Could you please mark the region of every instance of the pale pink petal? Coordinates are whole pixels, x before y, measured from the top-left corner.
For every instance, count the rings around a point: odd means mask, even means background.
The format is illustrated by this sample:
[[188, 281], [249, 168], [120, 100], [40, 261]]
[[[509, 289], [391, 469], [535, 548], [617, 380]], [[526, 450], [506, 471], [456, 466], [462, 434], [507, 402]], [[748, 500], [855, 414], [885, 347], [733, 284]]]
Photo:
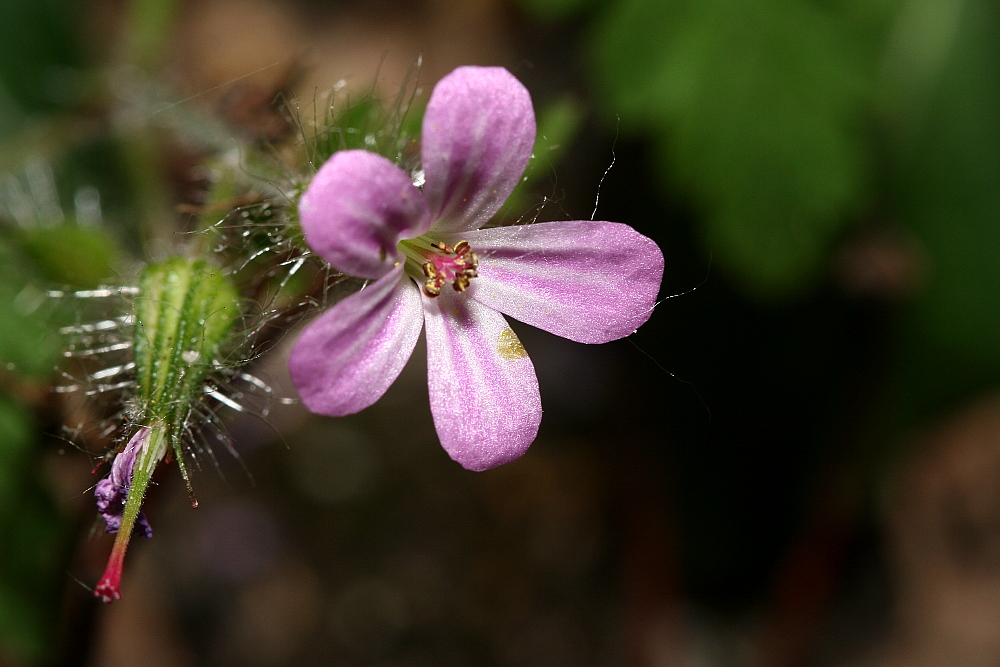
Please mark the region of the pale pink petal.
[[299, 201], [299, 217], [305, 238], [311, 249], [339, 271], [362, 278], [379, 278], [392, 269], [398, 259], [397, 244], [400, 239], [417, 237], [428, 230], [430, 222], [426, 201], [409, 176], [386, 158], [360, 149], [336, 152], [318, 171]]
[[401, 265], [381, 279], [341, 301], [307, 326], [295, 345], [289, 359], [289, 368], [292, 380], [304, 403], [312, 412], [332, 416], [340, 416], [355, 413], [371, 405], [382, 396], [399, 374], [410, 356], [418, 338], [423, 321], [419, 292], [410, 279], [404, 278]]
[[435, 221], [433, 227], [444, 232], [480, 228], [495, 214], [517, 184], [531, 155], [535, 138], [535, 118], [529, 93], [521, 83], [503, 67], [459, 67], [439, 81], [433, 91], [424, 116], [422, 135], [422, 156], [426, 182], [424, 193]]
[[437, 300], [423, 296], [428, 354], [428, 374], [431, 410], [441, 444], [452, 458], [468, 470], [482, 471], [514, 460], [522, 455], [535, 438], [541, 417], [541, 407], [537, 382], [532, 363], [502, 315], [450, 290], [445, 290]]
[[[565, 221], [471, 231], [460, 235], [479, 256], [479, 277], [472, 280], [470, 292], [474, 299], [513, 318], [577, 342], [602, 343], [628, 336], [649, 318], [655, 304], [663, 271], [663, 256], [656, 244], [627, 225], [596, 221]], [[454, 243], [459, 235], [446, 237]]]

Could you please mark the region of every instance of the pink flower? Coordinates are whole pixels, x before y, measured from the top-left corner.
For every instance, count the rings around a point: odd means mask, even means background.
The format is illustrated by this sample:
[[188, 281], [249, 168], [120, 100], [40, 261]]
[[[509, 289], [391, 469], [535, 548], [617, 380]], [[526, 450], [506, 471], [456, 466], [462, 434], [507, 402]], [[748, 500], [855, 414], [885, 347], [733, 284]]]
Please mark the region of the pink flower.
[[292, 379], [309, 410], [334, 417], [355, 413], [375, 403], [395, 380], [413, 351], [422, 327], [426, 329], [430, 405], [440, 442], [451, 457], [469, 470], [485, 470], [519, 458], [535, 438], [541, 417], [541, 407], [534, 367], [503, 314], [577, 342], [602, 343], [627, 336], [648, 319], [658, 293], [664, 260], [656, 244], [624, 224], [594, 221], [568, 221], [483, 229], [515, 187], [531, 155], [535, 138], [535, 121], [529, 92], [504, 68], [461, 67], [442, 79], [433, 90], [423, 121], [422, 154], [425, 183], [422, 189], [388, 159], [360, 149], [336, 153], [320, 169], [299, 202], [301, 224], [308, 245], [339, 271], [375, 281], [334, 306], [306, 327], [288, 360]]

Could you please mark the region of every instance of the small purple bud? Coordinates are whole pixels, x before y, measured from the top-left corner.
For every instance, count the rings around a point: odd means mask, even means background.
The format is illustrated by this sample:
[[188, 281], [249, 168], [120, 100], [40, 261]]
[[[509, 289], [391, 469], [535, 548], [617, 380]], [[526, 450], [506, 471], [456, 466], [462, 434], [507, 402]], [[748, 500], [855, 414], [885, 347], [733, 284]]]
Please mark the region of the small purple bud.
[[[110, 476], [99, 481], [95, 487], [94, 493], [97, 509], [106, 522], [106, 532], [116, 535], [121, 525], [125, 502], [132, 480], [133, 472], [139, 453], [148, 441], [151, 428], [145, 427], [137, 432], [123, 449], [114, 459]], [[136, 523], [142, 533], [148, 538], [152, 536], [152, 531], [144, 515], [141, 511], [136, 518]]]

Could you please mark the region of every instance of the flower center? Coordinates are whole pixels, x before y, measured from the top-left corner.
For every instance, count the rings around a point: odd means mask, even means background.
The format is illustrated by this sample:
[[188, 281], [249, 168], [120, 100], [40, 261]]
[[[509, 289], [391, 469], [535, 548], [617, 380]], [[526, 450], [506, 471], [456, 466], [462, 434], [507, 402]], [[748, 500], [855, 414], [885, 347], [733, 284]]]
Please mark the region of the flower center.
[[446, 243], [427, 240], [424, 236], [400, 242], [400, 249], [406, 257], [406, 271], [418, 282], [423, 281], [423, 293], [432, 298], [439, 296], [443, 287], [449, 283], [456, 292], [463, 292], [469, 287], [471, 279], [477, 277], [478, 257], [466, 240], [460, 241], [453, 246]]

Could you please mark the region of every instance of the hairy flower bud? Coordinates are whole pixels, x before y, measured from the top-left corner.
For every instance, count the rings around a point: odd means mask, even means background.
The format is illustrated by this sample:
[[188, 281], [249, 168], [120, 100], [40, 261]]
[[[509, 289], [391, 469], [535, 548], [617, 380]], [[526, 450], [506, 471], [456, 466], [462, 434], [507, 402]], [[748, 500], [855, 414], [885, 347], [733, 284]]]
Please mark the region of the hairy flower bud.
[[202, 392], [202, 384], [216, 362], [217, 353], [230, 334], [239, 314], [238, 294], [230, 282], [220, 271], [205, 261], [175, 257], [164, 262], [148, 266], [141, 275], [138, 295], [135, 300], [135, 325], [134, 334], [137, 398], [147, 418], [163, 421], [171, 427], [179, 425], [192, 401]]
[[184, 462], [182, 443], [193, 406], [201, 399], [209, 373], [223, 365], [218, 357], [232, 334], [240, 312], [238, 293], [223, 273], [205, 261], [175, 257], [160, 263], [149, 265], [142, 273], [134, 301], [135, 409], [131, 419], [142, 427], [115, 459], [110, 477], [98, 483], [95, 492], [99, 509], [111, 532], [118, 533], [104, 576], [94, 592], [108, 603], [120, 596], [119, 589], [124, 555], [133, 529], [137, 523], [148, 537], [149, 526], [139, 510], [152, 474], [169, 449], [173, 449], [184, 479], [190, 485]]

